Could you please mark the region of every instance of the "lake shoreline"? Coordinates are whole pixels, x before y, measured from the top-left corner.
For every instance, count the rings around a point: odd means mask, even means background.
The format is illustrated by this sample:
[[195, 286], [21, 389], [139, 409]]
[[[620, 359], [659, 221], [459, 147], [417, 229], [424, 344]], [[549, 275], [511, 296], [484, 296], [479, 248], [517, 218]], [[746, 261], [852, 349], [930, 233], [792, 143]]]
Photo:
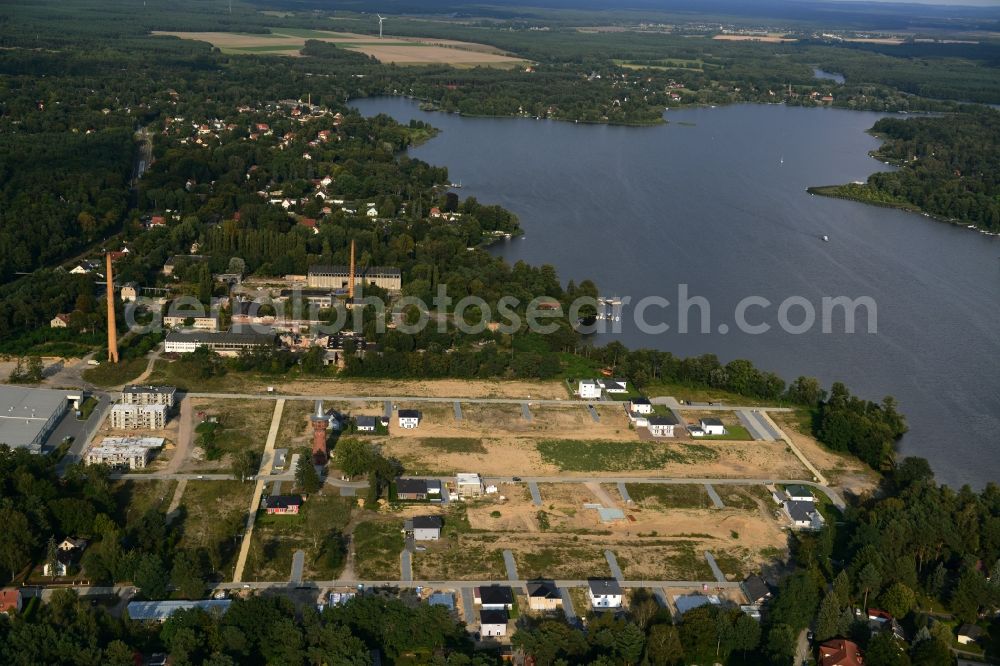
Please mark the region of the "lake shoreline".
[[865, 198], [859, 194], [853, 194], [852, 189], [868, 191], [868, 185], [848, 184], [838, 185], [810, 186], [805, 190], [811, 195], [828, 197], [857, 202], [862, 204], [900, 210], [920, 215], [933, 220], [989, 236], [995, 236], [999, 234], [984, 231], [975, 225], [952, 218], [948, 218], [929, 212], [918, 206], [909, 202], [878, 201]]

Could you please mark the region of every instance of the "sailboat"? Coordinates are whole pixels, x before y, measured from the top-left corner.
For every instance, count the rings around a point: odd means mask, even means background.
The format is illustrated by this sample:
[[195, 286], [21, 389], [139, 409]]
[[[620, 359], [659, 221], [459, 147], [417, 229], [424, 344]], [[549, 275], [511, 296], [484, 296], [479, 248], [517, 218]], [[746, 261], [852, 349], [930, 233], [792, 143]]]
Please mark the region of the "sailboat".
[[779, 165], [780, 164], [784, 165], [782, 164], [784, 163], [783, 156], [782, 156], [779, 161]]

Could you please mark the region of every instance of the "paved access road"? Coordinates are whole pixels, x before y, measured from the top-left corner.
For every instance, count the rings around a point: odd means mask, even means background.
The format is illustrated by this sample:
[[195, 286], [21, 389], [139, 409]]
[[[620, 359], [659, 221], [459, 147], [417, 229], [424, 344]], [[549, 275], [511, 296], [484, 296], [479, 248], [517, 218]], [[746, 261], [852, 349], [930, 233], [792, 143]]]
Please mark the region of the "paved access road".
[[[532, 580], [414, 580], [410, 581], [390, 580], [355, 580], [339, 579], [327, 581], [304, 581], [303, 585], [317, 589], [344, 587], [356, 588], [359, 584], [368, 587], [406, 588], [427, 587], [449, 589], [458, 589], [497, 585], [524, 587]], [[706, 585], [710, 589], [735, 589], [740, 587], [740, 582], [693, 581], [621, 580], [620, 585], [627, 588], [701, 588]], [[279, 581], [255, 582], [242, 582], [220, 583], [212, 588], [216, 590], [231, 590], [244, 589], [263, 590], [288, 587], [288, 581]], [[557, 587], [584, 587], [588, 585], [589, 580], [557, 580], [553, 581]]]

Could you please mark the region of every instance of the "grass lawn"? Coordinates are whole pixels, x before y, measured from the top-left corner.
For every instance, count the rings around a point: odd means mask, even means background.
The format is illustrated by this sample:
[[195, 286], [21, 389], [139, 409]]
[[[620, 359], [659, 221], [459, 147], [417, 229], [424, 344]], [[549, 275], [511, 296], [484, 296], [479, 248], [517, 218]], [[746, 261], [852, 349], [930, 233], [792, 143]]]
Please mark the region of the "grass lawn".
[[398, 580], [400, 576], [400, 566], [399, 557], [404, 545], [404, 539], [402, 533], [402, 519], [374, 520], [358, 524], [353, 533], [353, 540], [355, 548], [355, 571], [359, 579], [384, 580]]
[[[601, 364], [595, 360], [569, 353], [561, 353], [560, 357], [561, 371], [558, 377], [565, 380], [577, 380], [597, 377], [601, 368]], [[577, 388], [574, 384], [573, 389]]]
[[421, 439], [420, 444], [425, 447], [436, 449], [444, 453], [480, 453], [484, 454], [488, 452], [483, 444], [481, 439], [474, 438], [452, 437], [435, 437]]
[[[148, 379], [148, 383], [156, 385], [169, 385], [174, 386], [183, 391], [224, 392], [264, 393], [269, 383], [273, 383], [274, 378], [263, 377], [250, 373], [244, 373], [228, 370], [224, 375], [207, 378], [207, 379], [188, 375], [183, 364], [161, 359], [155, 363], [153, 371]], [[138, 375], [142, 369], [134, 374]]]
[[725, 425], [726, 435], [706, 435], [698, 439], [710, 440], [747, 441], [753, 441], [753, 438], [745, 427], [741, 425]]
[[98, 400], [92, 396], [88, 396], [83, 402], [80, 407], [80, 416], [78, 420], [86, 421], [91, 415], [98, 404]]
[[630, 483], [625, 486], [634, 502], [641, 503], [648, 501], [656, 504], [660, 507], [666, 509], [687, 508], [698, 509], [711, 508], [713, 504], [704, 486], [695, 484], [686, 485]]
[[312, 429], [309, 423], [309, 418], [314, 412], [313, 403], [308, 401], [286, 401], [283, 410], [275, 445], [275, 448], [286, 448], [293, 449], [300, 446], [311, 446]]
[[[746, 487], [725, 485], [714, 485], [715, 489], [723, 501], [727, 508], [754, 511], [759, 507], [752, 497], [758, 497], [766, 502], [771, 502], [769, 493], [761, 486]], [[753, 491], [757, 487], [763, 492], [759, 494]], [[749, 491], [750, 497], [745, 493]]]
[[240, 543], [239, 536], [244, 530], [246, 515], [255, 484], [236, 481], [189, 481], [185, 488], [181, 503], [183, 518], [176, 523], [181, 532], [179, 547], [191, 549], [204, 548], [209, 554], [209, 560], [221, 579], [230, 579]]
[[668, 444], [664, 443], [563, 440], [543, 440], [536, 445], [543, 460], [556, 465], [563, 471], [607, 471], [652, 470], [658, 469], [669, 463], [693, 463], [713, 460], [717, 454], [707, 448], [692, 444]]
[[128, 525], [134, 524], [138, 520], [150, 509], [165, 512], [173, 497], [177, 481], [120, 481], [113, 485], [112, 489], [118, 508], [118, 517]]
[[672, 396], [681, 401], [710, 402], [744, 406], [781, 406], [786, 404], [779, 400], [773, 400], [763, 401], [723, 390], [703, 387], [693, 387], [683, 384], [669, 382], [652, 384], [642, 387], [646, 394], [650, 396]]
[[[273, 403], [269, 401], [263, 403], [251, 400], [222, 400], [209, 407], [198, 407], [196, 411], [205, 411], [207, 415], [218, 418], [211, 455], [206, 456], [217, 461], [228, 455], [244, 450], [261, 452], [264, 448], [274, 409]], [[198, 444], [200, 440], [196, 427], [195, 443]]]
[[590, 577], [600, 577], [609, 575], [609, 570], [603, 547], [599, 544], [573, 543], [568, 540], [559, 544], [539, 546], [528, 551], [515, 553], [515, 557], [519, 576], [523, 578], [541, 578], [584, 579]]
[[340, 535], [350, 520], [353, 501], [349, 498], [342, 498], [332, 488], [329, 494], [322, 492], [311, 495], [303, 505], [300, 514], [283, 516], [260, 514], [256, 520], [248, 565], [251, 575], [263, 580], [282, 580], [290, 578], [293, 554], [298, 550], [305, 551], [305, 564], [302, 577], [320, 580], [333, 580], [342, 572], [345, 558]]
[[123, 385], [129, 382], [143, 373], [148, 361], [144, 358], [136, 358], [122, 361], [116, 364], [103, 362], [98, 366], [85, 370], [82, 374], [84, 380], [101, 387], [109, 387]]

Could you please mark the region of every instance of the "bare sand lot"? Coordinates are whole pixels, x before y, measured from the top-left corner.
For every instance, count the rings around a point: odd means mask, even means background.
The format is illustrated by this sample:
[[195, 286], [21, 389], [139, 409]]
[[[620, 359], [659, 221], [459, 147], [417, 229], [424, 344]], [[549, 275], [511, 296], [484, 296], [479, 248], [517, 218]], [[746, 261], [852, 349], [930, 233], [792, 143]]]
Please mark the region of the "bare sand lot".
[[532, 420], [523, 419], [519, 405], [463, 403], [463, 420], [455, 420], [453, 405], [400, 402], [396, 406], [421, 410], [423, 418], [418, 428], [405, 430], [390, 422], [390, 436], [374, 439], [383, 445], [384, 454], [398, 458], [410, 474], [446, 475], [471, 470], [487, 476], [551, 476], [635, 475], [656, 476], [738, 478], [800, 478], [807, 472], [783, 442], [700, 441], [671, 439], [641, 442], [636, 432], [629, 429], [619, 405], [599, 405], [600, 422], [594, 422], [584, 405], [531, 407]]
[[550, 382], [475, 380], [407, 380], [317, 379], [308, 381], [300, 380], [273, 384], [276, 393], [289, 395], [312, 396], [332, 395], [341, 396], [391, 396], [476, 398], [564, 400], [570, 403], [565, 385], [558, 381]]
[[224, 52], [238, 54], [263, 54], [297, 56], [307, 40], [317, 40], [333, 43], [342, 48], [354, 50], [376, 58], [379, 62], [401, 64], [448, 64], [461, 67], [480, 66], [513, 67], [526, 62], [488, 45], [441, 39], [430, 39], [410, 37], [384, 37], [344, 32], [298, 29], [275, 29], [269, 33], [187, 32], [153, 31], [154, 35], [208, 42]]
[[503, 550], [512, 550], [520, 578], [545, 577], [572, 579], [611, 575], [604, 551], [612, 550], [627, 579], [711, 580], [711, 571], [703, 555], [706, 550], [713, 552], [727, 577], [732, 581], [775, 560], [786, 551], [786, 536], [766, 509], [751, 503], [749, 508], [703, 509], [672, 509], [645, 502], [626, 507], [615, 489], [608, 492], [624, 510], [627, 518], [609, 523], [601, 523], [596, 510], [584, 508], [586, 504], [600, 503], [599, 495], [585, 484], [540, 484], [543, 506], [534, 505], [526, 487], [520, 484], [501, 484], [499, 494], [446, 508], [432, 507], [422, 511], [444, 512], [445, 524], [441, 542], [426, 544], [426, 550], [414, 554], [414, 576], [426, 579], [504, 579], [506, 572], [502, 557]]

